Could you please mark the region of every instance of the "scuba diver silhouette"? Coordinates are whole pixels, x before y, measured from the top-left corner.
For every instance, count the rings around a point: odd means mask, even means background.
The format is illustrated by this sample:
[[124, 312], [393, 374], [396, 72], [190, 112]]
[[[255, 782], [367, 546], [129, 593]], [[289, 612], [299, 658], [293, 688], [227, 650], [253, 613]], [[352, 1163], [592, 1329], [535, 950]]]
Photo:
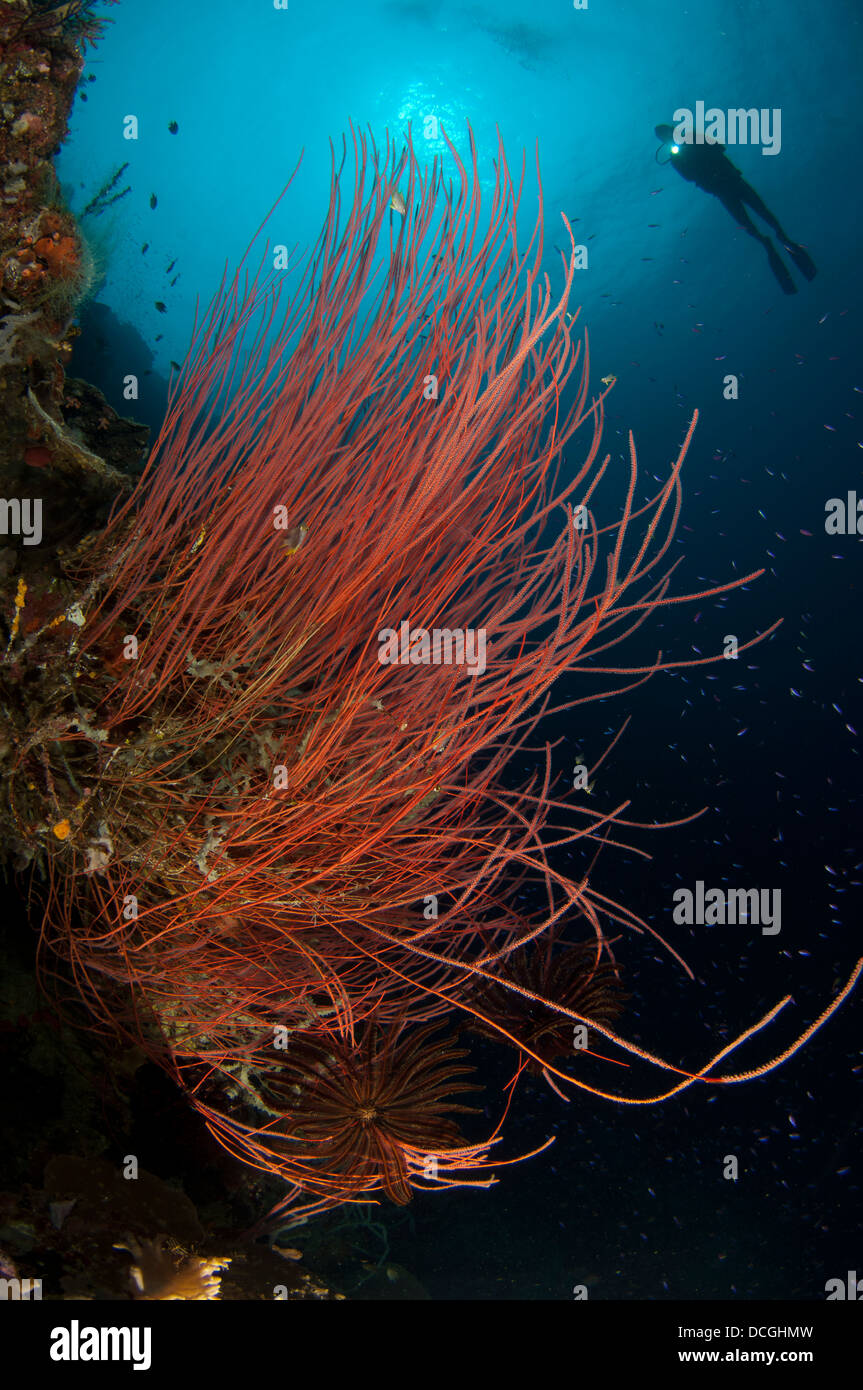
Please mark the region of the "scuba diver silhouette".
[[804, 248], [789, 238], [774, 215], [725, 154], [725, 146], [719, 142], [692, 144], [675, 143], [672, 125], [662, 124], [655, 127], [656, 136], [669, 148], [669, 159], [657, 162], [672, 164], [684, 178], [717, 197], [739, 226], [764, 246], [771, 269], [784, 293], [795, 294], [797, 287], [769, 236], [761, 232], [746, 211], [747, 205], [771, 228], [802, 275], [810, 282], [816, 275], [815, 264]]

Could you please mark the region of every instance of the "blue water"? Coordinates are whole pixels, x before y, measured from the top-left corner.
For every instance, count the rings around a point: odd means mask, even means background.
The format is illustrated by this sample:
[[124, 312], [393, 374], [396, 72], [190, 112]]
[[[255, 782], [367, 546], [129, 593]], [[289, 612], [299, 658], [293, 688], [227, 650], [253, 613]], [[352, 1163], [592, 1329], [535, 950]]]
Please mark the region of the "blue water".
[[[435, 114], [464, 155], [468, 120], [477, 140], [483, 190], [492, 191], [498, 126], [512, 167], [528, 152], [527, 212], [534, 212], [533, 149], [539, 143], [546, 212], [547, 270], [558, 289], [563, 210], [590, 254], [575, 281], [596, 374], [618, 378], [608, 405], [607, 447], [619, 457], [633, 428], [647, 481], [664, 474], [696, 406], [702, 415], [686, 470], [678, 587], [704, 587], [764, 567], [765, 577], [727, 603], [664, 615], [641, 650], [691, 658], [732, 632], [743, 638], [784, 616], [781, 632], [736, 669], [660, 676], [645, 689], [561, 723], [562, 760], [585, 739], [594, 750], [627, 713], [634, 723], [596, 789], [603, 806], [631, 796], [635, 818], [659, 821], [709, 806], [696, 825], [650, 837], [653, 864], [608, 860], [606, 888], [667, 932], [672, 888], [696, 880], [783, 888], [783, 931], [777, 940], [728, 929], [679, 929], [674, 941], [699, 976], [694, 986], [641, 942], [624, 953], [633, 1003], [628, 1029], [665, 1055], [695, 1063], [786, 993], [795, 995], [794, 1023], [776, 1025], [781, 1043], [820, 1011], [860, 950], [860, 538], [824, 535], [824, 502], [863, 484], [859, 136], [862, 19], [856, 3], [776, 0], [592, 3], [384, 4], [291, 0], [289, 9], [225, 0], [195, 6], [124, 0], [85, 69], [93, 74], [60, 160], [61, 177], [79, 211], [123, 161], [131, 193], [92, 225], [103, 278], [96, 297], [146, 339], [157, 375], [183, 359], [199, 295], [205, 302], [243, 251], [304, 150], [302, 168], [269, 233], [276, 241], [309, 246], [328, 212], [331, 138], [339, 144], [349, 121], [400, 141], [409, 120], [429, 162], [443, 142], [422, 140], [422, 119]], [[569, 1298], [572, 1285], [589, 1278], [592, 1297], [818, 1297], [825, 1280], [859, 1264], [860, 1165], [852, 1137], [859, 1117], [859, 1007], [853, 1006], [773, 1078], [718, 1093], [696, 1092], [663, 1108], [623, 1110], [526, 1089], [514, 1148], [559, 1134], [551, 1155], [503, 1172], [497, 1191], [417, 1201], [413, 1228], [394, 1231], [393, 1255], [437, 1296]], [[781, 151], [772, 157], [749, 145], [728, 154], [819, 268], [792, 298], [781, 293], [760, 246], [735, 225], [717, 201], [657, 162], [654, 125], [697, 103], [781, 110]], [[744, 1175], [736, 1186], [720, 1178], [726, 1153], [740, 1154]], [[726, 373], [739, 377], [740, 400], [722, 399]], [[123, 140], [123, 119], [138, 116], [139, 139]], [[770, 1053], [766, 1043], [746, 1055], [750, 1066]]]

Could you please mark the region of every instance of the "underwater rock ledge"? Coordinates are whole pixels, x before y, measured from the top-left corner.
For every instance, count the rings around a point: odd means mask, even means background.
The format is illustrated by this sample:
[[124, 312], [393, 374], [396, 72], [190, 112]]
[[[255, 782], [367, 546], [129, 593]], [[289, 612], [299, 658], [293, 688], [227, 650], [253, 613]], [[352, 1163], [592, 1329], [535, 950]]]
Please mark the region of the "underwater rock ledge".
[[9, 0], [0, 11], [0, 406], [0, 491], [4, 500], [5, 534], [18, 528], [22, 506], [38, 489], [45, 514], [44, 534], [16, 546], [17, 556], [5, 548], [0, 568], [3, 579], [42, 568], [50, 571], [57, 546], [67, 547], [102, 522], [112, 499], [129, 488], [129, 477], [139, 472], [149, 435], [145, 427], [122, 419], [92, 387], [67, 382], [65, 371], [78, 330], [74, 319], [94, 279], [92, 259], [75, 217], [65, 204], [52, 162], [67, 135], [69, 116], [84, 65], [84, 50], [99, 37], [106, 20], [95, 15], [91, 0], [51, 6], [32, 0]]

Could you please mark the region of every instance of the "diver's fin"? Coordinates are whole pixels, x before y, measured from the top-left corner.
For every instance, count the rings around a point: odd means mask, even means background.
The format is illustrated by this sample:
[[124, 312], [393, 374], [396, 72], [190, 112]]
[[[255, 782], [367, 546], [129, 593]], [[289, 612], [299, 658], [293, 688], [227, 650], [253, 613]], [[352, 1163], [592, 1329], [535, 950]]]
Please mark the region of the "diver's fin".
[[797, 288], [787, 268], [770, 240], [766, 239], [764, 243], [771, 269], [784, 293], [789, 295], [797, 293]]
[[817, 273], [817, 268], [808, 253], [801, 245], [791, 242], [784, 242], [784, 248], [790, 256], [800, 273], [809, 281], [813, 280]]

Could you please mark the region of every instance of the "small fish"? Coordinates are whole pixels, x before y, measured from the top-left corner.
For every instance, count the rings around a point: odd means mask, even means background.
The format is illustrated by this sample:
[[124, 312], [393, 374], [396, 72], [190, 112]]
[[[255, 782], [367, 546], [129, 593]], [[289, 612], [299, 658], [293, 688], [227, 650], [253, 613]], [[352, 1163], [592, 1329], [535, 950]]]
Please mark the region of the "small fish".
[[155, 307], [157, 311], [163, 314], [167, 312], [167, 308], [163, 301], [155, 301]]
[[168, 124], [168, 129], [171, 134], [174, 135], [178, 133], [179, 127], [177, 120], [173, 120]]
[[188, 553], [191, 556], [195, 555], [204, 543], [207, 532], [206, 524], [201, 529], [197, 537]]
[[92, 83], [96, 81], [96, 74], [90, 73], [87, 77], [87, 81]]
[[149, 205], [151, 209], [156, 209], [158, 200], [155, 193], [151, 193], [149, 201]]
[[145, 255], [149, 248], [149, 243], [145, 242], [141, 248], [141, 253]]
[[453, 731], [445, 728], [435, 734], [432, 744], [432, 751], [438, 754], [442, 754], [448, 746], [453, 736]]
[[616, 377], [613, 375], [608, 375], [601, 378], [602, 384], [608, 387], [613, 386], [616, 382]]
[[170, 283], [169, 287], [172, 288], [176, 285], [177, 282], [180, 277], [179, 273], [178, 275], [173, 278]]
[[282, 543], [285, 550], [288, 555], [293, 555], [301, 548], [308, 534], [308, 527], [303, 521], [288, 531]]
[[155, 337], [154, 341], [158, 343], [158, 342], [162, 341], [164, 334], [160, 334]]
[[182, 370], [181, 365], [175, 361], [171, 360], [170, 364], [173, 369], [179, 372]]
[[165, 273], [168, 274], [172, 271], [176, 263], [176, 257], [167, 267]]
[[88, 98], [86, 92], [82, 91], [79, 94], [81, 101], [87, 102]]
[[389, 208], [404, 216], [407, 212], [405, 199], [397, 189], [391, 196]]

